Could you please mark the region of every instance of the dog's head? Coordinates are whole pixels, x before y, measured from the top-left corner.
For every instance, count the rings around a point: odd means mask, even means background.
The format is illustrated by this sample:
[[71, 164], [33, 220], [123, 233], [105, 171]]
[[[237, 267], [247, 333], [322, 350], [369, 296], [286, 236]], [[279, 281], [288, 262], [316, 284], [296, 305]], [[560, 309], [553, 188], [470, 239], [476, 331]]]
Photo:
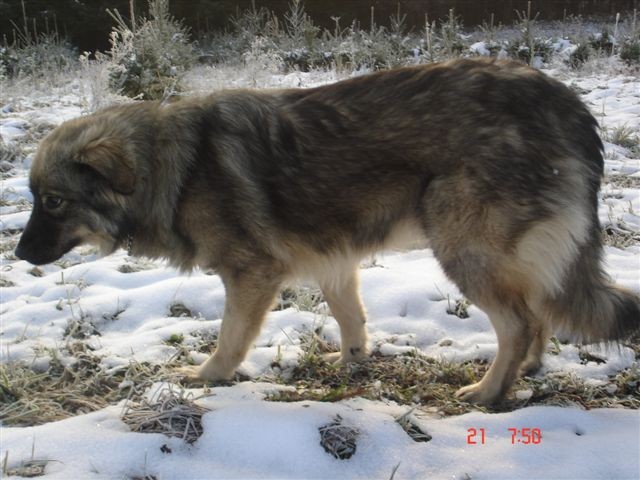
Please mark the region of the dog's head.
[[97, 245], [104, 254], [112, 253], [126, 236], [126, 207], [128, 197], [134, 192], [136, 179], [132, 155], [126, 151], [123, 139], [113, 127], [113, 121], [98, 115], [93, 115], [64, 123], [43, 140], [33, 161], [30, 173], [30, 186], [33, 196], [33, 210], [15, 252], [16, 256], [37, 265], [49, 263], [59, 258], [77, 245], [87, 243]]

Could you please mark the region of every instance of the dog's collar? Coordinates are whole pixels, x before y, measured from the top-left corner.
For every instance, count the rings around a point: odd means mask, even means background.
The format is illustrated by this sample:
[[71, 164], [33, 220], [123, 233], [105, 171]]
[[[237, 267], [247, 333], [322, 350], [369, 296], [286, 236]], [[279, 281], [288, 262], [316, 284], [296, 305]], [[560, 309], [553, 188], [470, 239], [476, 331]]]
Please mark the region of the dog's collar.
[[128, 256], [132, 256], [133, 239], [132, 235], [128, 234], [126, 240], [126, 244], [127, 252]]

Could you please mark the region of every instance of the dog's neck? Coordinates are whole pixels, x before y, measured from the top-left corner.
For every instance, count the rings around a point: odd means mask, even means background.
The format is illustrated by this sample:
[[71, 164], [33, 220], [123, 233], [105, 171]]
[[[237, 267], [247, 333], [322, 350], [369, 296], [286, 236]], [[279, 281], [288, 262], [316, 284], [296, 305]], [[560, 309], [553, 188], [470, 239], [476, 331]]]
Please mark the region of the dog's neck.
[[[147, 125], [154, 133], [149, 150], [135, 153], [148, 161], [140, 165], [138, 172], [139, 177], [147, 180], [140, 186], [143, 198], [142, 204], [149, 205], [148, 209], [133, 209], [132, 218], [122, 226], [121, 246], [127, 250], [128, 255], [132, 256], [142, 254], [151, 258], [167, 258], [171, 264], [186, 270], [192, 268], [193, 258], [193, 248], [191, 240], [176, 229], [175, 216], [179, 208], [184, 186], [192, 172], [192, 166], [197, 162], [203, 139], [208, 139], [210, 125], [201, 117], [186, 118], [181, 113], [179, 105], [163, 107], [156, 112], [153, 128]], [[179, 140], [172, 137], [175, 129], [184, 133]], [[131, 144], [136, 144], [134, 135]], [[174, 139], [170, 142], [166, 142], [170, 138]]]
[[[145, 153], [149, 160], [148, 169], [143, 175], [150, 175], [154, 179], [144, 186], [149, 196], [148, 201], [151, 208], [143, 214], [155, 226], [162, 226], [167, 233], [172, 230], [174, 221], [173, 214], [176, 210], [182, 191], [183, 186], [191, 172], [191, 167], [196, 161], [202, 138], [208, 138], [200, 125], [204, 123], [200, 117], [186, 118], [182, 115], [179, 103], [175, 105], [160, 106], [154, 120], [154, 138], [152, 142], [152, 150]], [[183, 134], [176, 139], [174, 131], [179, 131]], [[168, 138], [172, 139], [171, 143], [166, 142]]]

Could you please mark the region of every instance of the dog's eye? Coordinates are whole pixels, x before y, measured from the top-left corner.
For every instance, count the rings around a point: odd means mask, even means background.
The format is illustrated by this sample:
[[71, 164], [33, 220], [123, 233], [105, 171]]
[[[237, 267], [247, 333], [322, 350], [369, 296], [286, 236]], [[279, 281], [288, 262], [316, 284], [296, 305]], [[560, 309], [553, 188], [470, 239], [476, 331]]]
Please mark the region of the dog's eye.
[[61, 206], [62, 202], [62, 198], [55, 196], [51, 196], [49, 195], [44, 197], [44, 204], [45, 208], [49, 210], [53, 210], [58, 208]]

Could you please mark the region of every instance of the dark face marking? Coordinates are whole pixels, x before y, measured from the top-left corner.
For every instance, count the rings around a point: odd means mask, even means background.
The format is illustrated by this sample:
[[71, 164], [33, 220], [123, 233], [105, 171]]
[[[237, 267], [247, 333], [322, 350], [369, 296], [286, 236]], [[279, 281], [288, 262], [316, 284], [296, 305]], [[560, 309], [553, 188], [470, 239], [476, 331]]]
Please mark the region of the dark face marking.
[[63, 211], [67, 202], [60, 197], [53, 195], [41, 196], [34, 192], [34, 206], [29, 220], [15, 251], [16, 256], [33, 264], [40, 265], [50, 263], [56, 260], [80, 243], [81, 239], [69, 234], [72, 229], [66, 220]]
[[[53, 262], [76, 246], [88, 242], [94, 243], [96, 238], [100, 238], [100, 246], [104, 253], [108, 253], [117, 246], [131, 229], [127, 218], [120, 209], [110, 202], [106, 193], [110, 189], [105, 180], [85, 165], [75, 165], [62, 176], [50, 171], [45, 185], [40, 181], [32, 181], [30, 187], [33, 193], [34, 200], [32, 213], [15, 252], [16, 256], [37, 265]], [[95, 239], [86, 237], [95, 233]]]

